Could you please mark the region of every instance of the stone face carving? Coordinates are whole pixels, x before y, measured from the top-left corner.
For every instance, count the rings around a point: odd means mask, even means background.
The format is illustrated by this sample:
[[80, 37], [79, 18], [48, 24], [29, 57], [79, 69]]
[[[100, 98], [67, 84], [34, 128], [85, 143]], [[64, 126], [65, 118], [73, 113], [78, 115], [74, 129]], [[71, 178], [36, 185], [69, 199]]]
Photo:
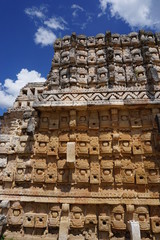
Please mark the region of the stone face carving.
[[73, 206], [71, 210], [71, 218], [70, 227], [72, 228], [76, 228], [80, 229], [78, 228], [83, 228], [84, 226], [84, 222], [85, 220], [83, 211], [83, 207], [81, 206]]
[[77, 51], [77, 64], [85, 64], [83, 65], [87, 64], [87, 52], [85, 51]]
[[59, 86], [59, 81], [60, 79], [59, 74], [59, 70], [57, 69], [53, 69], [50, 73], [48, 77], [49, 85], [50, 88], [52, 89], [56, 87], [57, 86]]
[[78, 78], [77, 82], [80, 87], [86, 87], [88, 82], [87, 79], [87, 69], [84, 67], [79, 67], [77, 70], [77, 74]]
[[108, 71], [106, 67], [102, 67], [97, 69], [98, 84], [100, 86], [107, 86], [108, 84]]
[[34, 228], [35, 224], [35, 214], [33, 213], [25, 213], [24, 215], [23, 222], [23, 226], [26, 228]]
[[76, 162], [76, 172], [77, 180], [76, 178], [77, 183], [88, 183], [89, 181], [90, 171], [89, 164], [89, 160], [87, 159], [78, 159]]
[[72, 86], [76, 86], [77, 84], [77, 68], [75, 67], [70, 67], [70, 85]]
[[51, 136], [49, 140], [47, 151], [47, 153], [49, 156], [53, 156], [53, 155], [57, 156], [58, 154], [58, 137], [54, 136]]
[[113, 161], [105, 160], [101, 160], [101, 182], [107, 183], [111, 184], [109, 183], [113, 183], [114, 180], [113, 175]]
[[[94, 87], [97, 83], [97, 79], [96, 68], [94, 67], [90, 67], [88, 70], [89, 75], [88, 78], [88, 83], [91, 87], [93, 85]], [[102, 76], [101, 76], [102, 78], [104, 77]]]
[[48, 183], [56, 183], [57, 179], [57, 168], [56, 163], [48, 163], [48, 164], [45, 176], [45, 182]]
[[20, 203], [19, 202], [15, 202], [11, 207], [8, 212], [8, 221], [9, 225], [22, 225], [23, 221], [23, 216], [24, 212], [22, 207]]
[[95, 49], [91, 49], [89, 50], [88, 51], [88, 63], [89, 65], [96, 64], [96, 56]]
[[160, 177], [159, 151], [160, 147], [160, 85], [160, 66], [159, 62], [160, 42], [159, 35], [140, 31], [139, 34], [134, 32], [127, 35], [112, 34], [108, 32], [92, 37], [73, 34], [62, 39], [57, 39], [54, 44], [55, 52], [50, 72], [45, 83], [31, 83], [25, 86], [21, 91], [13, 106], [0, 119], [0, 199], [1, 203], [0, 230], [6, 224], [2, 231], [8, 239], [12, 238], [16, 239], [41, 238], [48, 240], [54, 239], [89, 240], [117, 239], [121, 240], [135, 238], [134, 230], [136, 227], [137, 234], [142, 240], [160, 239], [159, 189]]
[[36, 137], [35, 148], [36, 153], [43, 154], [47, 153], [47, 146], [49, 141], [49, 137], [45, 135], [41, 134], [38, 134], [34, 137]]
[[68, 69], [62, 69], [60, 72], [60, 79], [61, 87], [64, 88], [69, 86], [69, 73]]
[[48, 217], [48, 226], [52, 228], [54, 228], [59, 227], [60, 221], [60, 216], [61, 210], [59, 205], [54, 205], [50, 210]]
[[137, 207], [134, 215], [135, 220], [138, 220], [140, 225], [140, 229], [143, 230], [148, 230], [150, 229], [150, 225], [149, 216], [148, 208], [146, 207], [140, 206], [142, 207]]
[[119, 206], [114, 207], [112, 211], [112, 215], [111, 215], [112, 217], [112, 221], [111, 219], [112, 223], [112, 228], [114, 229], [121, 230], [125, 230], [126, 228], [126, 224], [124, 222], [124, 211], [123, 207], [119, 205]]

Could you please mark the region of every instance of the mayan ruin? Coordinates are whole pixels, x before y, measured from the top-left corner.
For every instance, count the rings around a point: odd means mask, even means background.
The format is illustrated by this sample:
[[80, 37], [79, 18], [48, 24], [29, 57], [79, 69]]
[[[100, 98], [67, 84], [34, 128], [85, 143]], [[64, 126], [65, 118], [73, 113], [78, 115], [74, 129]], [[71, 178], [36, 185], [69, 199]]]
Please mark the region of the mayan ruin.
[[13, 106], [0, 119], [0, 229], [7, 240], [36, 240], [40, 239], [51, 240], [160, 240], [160, 100], [160, 33], [140, 31], [124, 35], [107, 33], [89, 37], [73, 33], [55, 41], [54, 46], [54, 55], [49, 73], [45, 83], [30, 83], [22, 88]]

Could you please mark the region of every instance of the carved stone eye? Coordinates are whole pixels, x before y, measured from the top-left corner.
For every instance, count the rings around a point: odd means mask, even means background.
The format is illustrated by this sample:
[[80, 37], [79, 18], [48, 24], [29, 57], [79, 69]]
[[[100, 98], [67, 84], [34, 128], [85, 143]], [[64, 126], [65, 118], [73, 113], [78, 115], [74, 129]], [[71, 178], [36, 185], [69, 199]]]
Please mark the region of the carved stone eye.
[[86, 143], [85, 142], [81, 142], [80, 145], [81, 147], [85, 147], [86, 145]]
[[151, 146], [151, 141], [145, 141], [145, 145], [150, 146]]
[[49, 119], [45, 117], [43, 118], [42, 119], [43, 122], [47, 122], [48, 120]]
[[105, 121], [109, 119], [109, 117], [107, 116], [102, 116], [102, 120]]
[[64, 170], [60, 169], [59, 172], [60, 175], [64, 175]]
[[123, 144], [124, 147], [128, 147], [129, 146], [129, 142], [128, 141], [124, 141]]
[[81, 215], [80, 213], [74, 213], [75, 219], [80, 219]]
[[118, 76], [123, 76], [123, 73], [121, 72], [117, 73], [120, 75]]
[[21, 212], [20, 209], [14, 209], [13, 212], [14, 217], [15, 216], [19, 216]]
[[104, 169], [103, 172], [104, 175], [110, 175], [111, 174], [111, 170], [109, 169]]
[[141, 71], [139, 74], [138, 72], [138, 77], [143, 77], [144, 75], [143, 71], [142, 73]]
[[40, 142], [39, 145], [41, 147], [45, 147], [46, 145], [46, 143], [44, 142]]
[[86, 170], [82, 170], [80, 171], [81, 175], [85, 175], [86, 174]]
[[127, 169], [126, 168], [125, 173], [127, 176], [131, 176], [133, 172], [131, 169]]
[[82, 122], [86, 121], [86, 117], [85, 116], [81, 116], [80, 118], [80, 122], [81, 120]]
[[125, 121], [126, 120], [129, 118], [125, 115], [122, 115], [121, 118], [121, 120]]
[[120, 221], [122, 218], [122, 214], [120, 213], [115, 213], [114, 216], [117, 221]]
[[53, 218], [57, 218], [58, 214], [58, 213], [53, 211], [51, 214]]
[[98, 43], [99, 41], [99, 43], [103, 41], [103, 38], [99, 38]]
[[36, 171], [37, 175], [42, 175], [43, 174], [43, 170], [41, 169], [37, 169]]
[[85, 78], [85, 75], [83, 74], [80, 75], [81, 78]]
[[155, 169], [151, 169], [150, 168], [149, 173], [151, 176], [156, 176], [157, 174], [157, 170]]
[[26, 146], [26, 143], [25, 142], [21, 142], [21, 146], [24, 147]]
[[116, 59], [117, 58], [120, 58], [120, 55], [119, 54], [115, 54]]
[[146, 219], [146, 214], [140, 213], [138, 216], [139, 220], [141, 221], [145, 221]]
[[107, 74], [104, 73], [100, 74], [100, 77], [105, 77], [106, 75]]
[[101, 144], [105, 147], [109, 146], [109, 142], [104, 142]]
[[67, 60], [68, 58], [69, 57], [65, 56], [64, 55], [63, 60]]
[[61, 145], [62, 147], [66, 147], [67, 143], [65, 142], [61, 142]]
[[17, 169], [17, 172], [19, 175], [23, 173], [23, 169]]

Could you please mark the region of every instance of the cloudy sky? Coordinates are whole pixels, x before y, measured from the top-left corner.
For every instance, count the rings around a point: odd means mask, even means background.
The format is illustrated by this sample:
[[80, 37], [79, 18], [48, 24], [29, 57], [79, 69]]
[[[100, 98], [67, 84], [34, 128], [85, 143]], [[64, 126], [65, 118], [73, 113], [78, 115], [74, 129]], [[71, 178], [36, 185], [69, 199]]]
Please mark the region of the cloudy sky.
[[21, 88], [29, 82], [45, 81], [47, 75], [50, 69], [53, 53], [53, 43], [57, 37], [62, 37], [76, 31], [77, 34], [85, 34], [88, 36], [95, 35], [99, 33], [105, 33], [108, 29], [113, 33], [127, 34], [132, 31], [137, 31], [141, 29], [156, 31], [160, 31], [160, 0], [44, 0], [0, 0], [0, 30], [1, 34], [0, 39], [0, 116], [9, 107], [12, 105]]

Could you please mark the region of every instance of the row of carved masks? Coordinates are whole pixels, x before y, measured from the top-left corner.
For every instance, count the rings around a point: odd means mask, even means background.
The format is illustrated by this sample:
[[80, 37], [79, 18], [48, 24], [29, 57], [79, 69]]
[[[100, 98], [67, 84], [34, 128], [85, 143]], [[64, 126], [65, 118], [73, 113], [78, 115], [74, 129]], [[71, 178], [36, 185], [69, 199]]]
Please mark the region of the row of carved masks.
[[[135, 135], [131, 136], [130, 134], [118, 134], [117, 132], [118, 139], [115, 143], [114, 138], [114, 133], [102, 133], [97, 137], [90, 137], [86, 134], [77, 134], [76, 141], [76, 149], [77, 155], [86, 154], [92, 154], [96, 155], [101, 154], [109, 154], [113, 152], [115, 148], [120, 149], [116, 151], [124, 153], [129, 153], [133, 152], [134, 155], [146, 153], [152, 153], [154, 149], [153, 138], [152, 134], [149, 132], [139, 135]], [[56, 136], [47, 137], [49, 136], [43, 134], [39, 134], [35, 136], [35, 145], [33, 141], [34, 140], [30, 141], [26, 140], [22, 135], [19, 142], [15, 147], [13, 153], [25, 153], [29, 154], [34, 152], [37, 154], [42, 154], [53, 155], [57, 156], [60, 152], [60, 154], [66, 153], [67, 146], [67, 142], [69, 142], [69, 138], [68, 134], [60, 135], [59, 137], [55, 135]], [[97, 117], [89, 119], [89, 128], [94, 129], [99, 129], [99, 119]], [[82, 128], [86, 126], [86, 121], [82, 122], [81, 120], [80, 124]], [[106, 120], [106, 121], [102, 122], [102, 126], [106, 125], [110, 122]], [[66, 119], [64, 123], [63, 121], [60, 125], [64, 124], [63, 128], [66, 123]], [[2, 151], [1, 154], [5, 154], [7, 153]], [[74, 122], [72, 123], [76, 124], [76, 120], [71, 122]]]
[[[94, 66], [87, 68], [83, 66], [77, 68], [75, 67], [65, 68], [60, 71], [56, 69], [53, 69], [49, 75], [48, 80], [49, 81], [51, 85], [66, 87], [66, 86], [75, 85], [85, 86], [93, 84], [97, 84], [102, 85], [103, 82], [106, 86], [109, 84], [121, 85], [122, 83], [128, 86], [137, 86], [137, 84], [142, 85], [148, 84], [147, 83], [147, 78], [146, 69], [141, 65], [133, 67], [134, 66], [126, 66], [125, 68], [121, 66], [117, 66], [113, 64], [110, 64], [108, 68], [106, 65], [97, 68]], [[157, 76], [159, 76], [159, 72], [160, 72], [159, 66], [154, 65], [154, 72], [156, 72]], [[158, 77], [157, 82], [159, 82], [159, 77]]]
[[[86, 134], [82, 133], [83, 134], [77, 134], [76, 139], [76, 155], [81, 155], [88, 154], [93, 155], [106, 154], [110, 154], [116, 152], [120, 152], [126, 154], [133, 153], [134, 155], [145, 154], [149, 154], [153, 153], [154, 147], [152, 140], [152, 136], [150, 132], [139, 135], [135, 135], [131, 136], [132, 135], [126, 133], [122, 134], [116, 133], [118, 134], [108, 133], [100, 133], [99, 137], [94, 136], [90, 137]], [[67, 150], [67, 143], [69, 142], [69, 138], [68, 134], [64, 134], [59, 136], [52, 136], [49, 138], [48, 136], [39, 134], [36, 139], [35, 146], [35, 154], [42, 154], [53, 155], [57, 156], [59, 154], [66, 154]], [[94, 126], [96, 129], [96, 122]], [[115, 139], [115, 134], [116, 136], [116, 142]]]
[[134, 164], [132, 163], [121, 164], [121, 162], [118, 167], [117, 164], [112, 161], [101, 160], [100, 166], [98, 162], [91, 162], [89, 166], [89, 161], [86, 159], [76, 160], [76, 168], [75, 172], [76, 174], [75, 181], [78, 183], [86, 183], [90, 181], [91, 184], [109, 183], [113, 183], [117, 184], [121, 183], [126, 184], [137, 184], [144, 185], [148, 183], [159, 183], [159, 170], [157, 166], [153, 165], [146, 165], [145, 168], [140, 166], [136, 168]]
[[33, 163], [32, 168], [29, 168], [26, 166], [23, 167], [18, 165], [16, 169], [15, 176], [15, 181], [18, 182], [29, 181], [37, 183], [44, 183], [42, 182], [49, 183], [55, 183], [57, 180], [57, 168], [56, 163], [50, 163], [46, 164], [46, 160], [44, 159], [39, 159]]
[[14, 202], [8, 212], [7, 217], [7, 221], [9, 225], [12, 225], [17, 226], [21, 225], [26, 228], [46, 228], [47, 226], [52, 227], [58, 227], [60, 222], [60, 216], [61, 212], [60, 205], [56, 204], [51, 207], [48, 213], [34, 213], [33, 210], [29, 212], [24, 212], [24, 210], [20, 203], [18, 202]]
[[89, 64], [87, 65], [98, 64], [104, 64], [107, 62], [113, 62], [121, 64], [123, 63], [128, 64], [134, 63], [135, 64], [143, 64], [143, 61], [148, 62], [148, 59], [149, 60], [155, 63], [159, 63], [160, 62], [159, 55], [159, 48], [157, 47], [152, 47], [146, 46], [141, 49], [139, 48], [134, 48], [132, 51], [129, 47], [121, 48], [116, 48], [116, 49], [111, 47], [98, 49], [92, 49], [94, 48], [87, 50], [79, 50], [75, 51], [74, 47], [69, 50], [58, 52], [60, 51], [56, 51], [53, 59], [52, 64], [53, 66], [66, 65], [71, 64], [69, 63], [83, 65]]
[[90, 161], [86, 158], [80, 158], [75, 161], [75, 166], [71, 168], [70, 167], [65, 159], [50, 163], [46, 164], [46, 159], [40, 159], [34, 160], [32, 165], [25, 164], [25, 162], [17, 163], [16, 167], [12, 164], [8, 164], [6, 168], [1, 168], [0, 177], [0, 181], [5, 182], [19, 182], [42, 183], [52, 184], [59, 183], [87, 183], [96, 184], [105, 183], [126, 184], [137, 184], [141, 185], [150, 184], [159, 184], [159, 170], [158, 166], [153, 163], [155, 162], [148, 162], [146, 161], [144, 166], [138, 165], [133, 164], [135, 163], [109, 160], [94, 161]]
[[13, 154], [17, 152], [18, 153], [32, 153], [33, 151], [33, 139], [30, 139], [29, 136], [24, 135], [19, 137], [20, 136], [13, 137], [8, 135], [8, 141], [0, 140], [0, 153], [3, 154]]
[[86, 38], [86, 36], [85, 35], [81, 35], [75, 36], [77, 35], [71, 36], [64, 36], [63, 39], [57, 39], [54, 44], [55, 49], [59, 49], [63, 48], [64, 49], [68, 49], [72, 46], [76, 46], [77, 49], [83, 49], [87, 46], [91, 47], [100, 46], [104, 46], [105, 44], [105, 35], [103, 34], [99, 34], [95, 36], [97, 37], [90, 36]]
[[19, 136], [15, 136], [11, 135], [1, 134], [0, 137], [0, 153], [3, 154], [13, 154], [17, 151], [17, 147], [19, 142]]
[[[126, 230], [126, 223], [125, 223], [127, 219], [127, 214], [125, 211], [124, 207], [121, 205], [112, 206], [104, 207], [106, 206], [101, 207], [101, 210], [99, 210], [97, 215], [95, 206], [92, 207], [92, 210], [88, 209], [81, 205], [73, 205], [71, 208], [70, 221], [70, 225], [71, 229], [77, 228], [78, 229], [82, 228], [86, 225], [92, 226], [96, 226], [98, 223], [98, 227], [99, 231], [109, 232], [112, 230]], [[149, 208], [146, 206], [135, 206], [134, 209], [133, 216], [133, 220], [138, 221], [140, 225], [140, 230], [143, 231], [149, 231], [152, 227], [152, 232], [155, 233], [160, 233], [160, 225], [159, 227], [160, 220], [159, 213], [157, 214], [153, 213], [153, 210], [151, 210], [151, 217], [150, 219], [149, 212]], [[158, 210], [158, 207], [155, 209]]]
[[[101, 205], [98, 209], [95, 205], [92, 205], [92, 208], [84, 205], [71, 205], [71, 209], [69, 217], [70, 217], [70, 229], [80, 229], [87, 225], [91, 226], [95, 226], [98, 224], [99, 231], [103, 231], [110, 232], [112, 228], [113, 230], [126, 230], [127, 213], [122, 205], [108, 206]], [[61, 212], [61, 208], [59, 204], [54, 204], [48, 211], [48, 213], [35, 213], [32, 211], [28, 212], [24, 212], [24, 210], [20, 202], [14, 202], [8, 211], [7, 218], [8, 224], [17, 226], [22, 225], [27, 228], [46, 228], [47, 226], [52, 227], [59, 227], [60, 221]], [[132, 216], [133, 220], [138, 221], [140, 225], [140, 231], [148, 231], [152, 228], [153, 233], [160, 233], [160, 222], [159, 207], [153, 206], [150, 207], [150, 214], [148, 206], [133, 206], [132, 212]]]
[[85, 35], [64, 36], [62, 39], [56, 39], [54, 46], [55, 50], [62, 49], [68, 49], [72, 47], [73, 46], [77, 48], [78, 49], [83, 49], [86, 47], [102, 47], [109, 44], [110, 46], [121, 47], [125, 47], [130, 46], [139, 47], [141, 43], [145, 45], [146, 47], [146, 45], [154, 47], [157, 41], [158, 44], [159, 42], [159, 34], [154, 35], [153, 33], [140, 32], [140, 34], [136, 32], [131, 32], [130, 34], [126, 35], [125, 34], [121, 35], [116, 33], [112, 34], [109, 32], [107, 32], [106, 35], [102, 34], [97, 34], [95, 37], [93, 36], [86, 37]]
[[[42, 115], [39, 122], [40, 122], [39, 126], [40, 130], [50, 130], [67, 129], [72, 127], [73, 125], [73, 119], [74, 121], [74, 127], [76, 127], [79, 129], [93, 129], [95, 130], [101, 128], [111, 128], [114, 119], [110, 110], [102, 111], [98, 112], [98, 111], [89, 112], [83, 111], [79, 111], [72, 110], [72, 112], [74, 111], [74, 114], [71, 114], [71, 111], [65, 112], [56, 112], [53, 114], [46, 115]], [[153, 114], [150, 110], [143, 110], [139, 111], [139, 110], [130, 111], [130, 112], [126, 110], [121, 110], [115, 115], [117, 122], [117, 127], [119, 127], [119, 129], [130, 129], [128, 128], [136, 129], [140, 128], [147, 129], [152, 129], [155, 122]]]

